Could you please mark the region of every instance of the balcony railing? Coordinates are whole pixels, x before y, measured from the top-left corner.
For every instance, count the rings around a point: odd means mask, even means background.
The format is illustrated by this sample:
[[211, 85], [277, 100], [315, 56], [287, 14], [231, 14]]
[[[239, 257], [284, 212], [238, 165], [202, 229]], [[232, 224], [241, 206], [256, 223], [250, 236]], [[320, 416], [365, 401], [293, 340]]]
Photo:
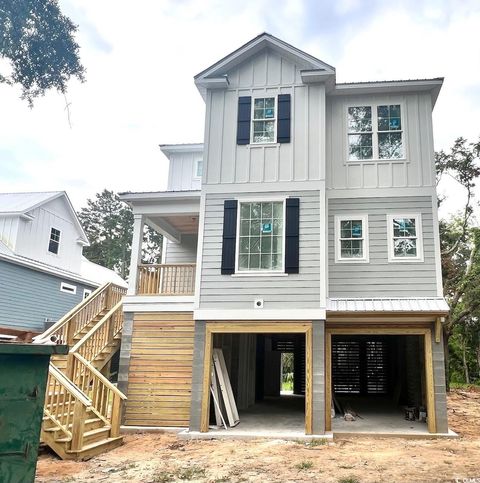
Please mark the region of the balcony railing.
[[137, 295], [193, 295], [195, 288], [195, 276], [196, 264], [143, 264], [138, 267], [137, 288]]

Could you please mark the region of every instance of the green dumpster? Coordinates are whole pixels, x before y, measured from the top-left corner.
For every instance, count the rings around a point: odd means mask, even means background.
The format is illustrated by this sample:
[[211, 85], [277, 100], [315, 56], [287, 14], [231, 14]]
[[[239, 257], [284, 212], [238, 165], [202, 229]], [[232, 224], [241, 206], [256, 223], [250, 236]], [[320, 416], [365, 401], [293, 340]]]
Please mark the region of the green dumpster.
[[34, 481], [38, 454], [38, 450], [42, 420], [49, 362], [51, 354], [68, 354], [68, 345], [58, 345], [18, 344], [14, 343], [0, 344], [0, 483], [29, 483]]

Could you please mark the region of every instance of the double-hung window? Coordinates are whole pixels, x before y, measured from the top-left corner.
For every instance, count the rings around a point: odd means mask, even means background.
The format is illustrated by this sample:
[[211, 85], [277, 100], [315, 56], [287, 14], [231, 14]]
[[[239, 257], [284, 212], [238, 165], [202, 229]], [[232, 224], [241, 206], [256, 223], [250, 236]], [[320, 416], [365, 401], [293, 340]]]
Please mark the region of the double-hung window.
[[52, 227], [51, 229], [49, 242], [48, 251], [54, 254], [58, 254], [61, 234], [60, 230], [56, 229]]
[[336, 254], [336, 262], [368, 262], [369, 257], [368, 252], [368, 215], [343, 215], [335, 217]]
[[194, 178], [197, 179], [201, 179], [203, 174], [203, 160], [196, 160], [194, 164]]
[[380, 160], [397, 159], [405, 158], [402, 116], [401, 112], [402, 108], [400, 104], [382, 104], [378, 105], [352, 106], [348, 108], [347, 113], [348, 135], [348, 160], [369, 160], [376, 159]]
[[409, 215], [404, 214], [400, 215], [387, 215], [389, 246], [389, 261], [423, 261], [423, 250], [421, 224], [421, 217], [419, 214]]
[[252, 107], [253, 111], [252, 120], [252, 143], [274, 143], [276, 140], [276, 101], [275, 97], [267, 97], [263, 98], [254, 98]]
[[285, 201], [262, 201], [260, 202], [240, 202], [239, 207], [237, 249], [237, 272], [253, 272], [257, 271], [280, 272], [284, 270], [284, 237]]

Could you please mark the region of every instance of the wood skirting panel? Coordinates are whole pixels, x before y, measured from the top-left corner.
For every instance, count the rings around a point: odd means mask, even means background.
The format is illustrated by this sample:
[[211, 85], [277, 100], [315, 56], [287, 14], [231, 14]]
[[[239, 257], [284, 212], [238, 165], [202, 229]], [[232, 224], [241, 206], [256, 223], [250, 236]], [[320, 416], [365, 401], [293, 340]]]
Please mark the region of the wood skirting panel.
[[125, 425], [184, 427], [188, 427], [190, 414], [194, 328], [193, 312], [157, 312], [155, 313], [138, 313], [134, 315], [128, 383], [128, 399], [126, 402]]

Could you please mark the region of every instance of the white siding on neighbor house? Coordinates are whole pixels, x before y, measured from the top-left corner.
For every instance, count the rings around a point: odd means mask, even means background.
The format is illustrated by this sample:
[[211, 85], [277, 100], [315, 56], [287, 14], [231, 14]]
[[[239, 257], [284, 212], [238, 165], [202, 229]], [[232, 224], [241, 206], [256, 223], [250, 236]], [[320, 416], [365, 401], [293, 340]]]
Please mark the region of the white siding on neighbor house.
[[[64, 198], [59, 197], [29, 212], [35, 218], [31, 221], [20, 220], [17, 242], [15, 250], [16, 254], [71, 271], [79, 273], [81, 264], [82, 246], [77, 241], [80, 235], [76, 226], [73, 222], [71, 213]], [[51, 229], [52, 227], [61, 231], [58, 255], [48, 251]]]
[[[434, 152], [432, 129], [432, 103], [430, 93], [413, 93], [400, 95], [329, 96], [327, 100], [327, 123], [326, 127], [327, 165], [327, 189], [368, 188], [434, 187], [435, 183]], [[347, 107], [352, 106], [365, 106], [374, 103], [379, 104], [401, 104], [405, 152], [405, 159], [391, 160], [376, 160], [348, 161], [347, 122]]]
[[[299, 273], [282, 276], [243, 276], [221, 275], [221, 266], [224, 200], [233, 198], [224, 194], [206, 194], [204, 239], [202, 253], [201, 281], [199, 309], [254, 309], [254, 299], [261, 297], [264, 301], [264, 309], [315, 309], [320, 307], [320, 191], [306, 191], [287, 193], [292, 197], [299, 197], [300, 204]], [[285, 193], [260, 193], [264, 198], [273, 197], [284, 197]]]
[[14, 250], [16, 243], [18, 232], [19, 223], [20, 221], [18, 216], [0, 216], [0, 239], [6, 246], [12, 250]]
[[[28, 329], [39, 332], [44, 330], [46, 321], [55, 322], [68, 311], [80, 302], [83, 298], [84, 289], [95, 290], [94, 286], [81, 284], [75, 281], [31, 269], [12, 263], [0, 261], [0, 327], [5, 327], [19, 329]], [[76, 294], [59, 291], [62, 281], [76, 287]]]
[[181, 243], [175, 243], [164, 238], [167, 244], [165, 250], [165, 260], [162, 262], [168, 264], [183, 263], [196, 263], [197, 251], [197, 246], [198, 234], [193, 234], [191, 235], [181, 235]]
[[201, 189], [201, 179], [195, 179], [195, 165], [197, 160], [203, 160], [203, 151], [197, 151], [195, 152], [176, 152], [168, 154], [169, 161], [170, 159], [168, 185], [167, 190], [172, 191], [199, 190]]
[[[323, 173], [325, 144], [325, 91], [323, 85], [310, 86], [302, 84], [299, 71], [307, 66], [296, 65], [269, 49], [265, 49], [250, 60], [245, 62], [228, 73], [229, 87], [225, 90], [209, 90], [206, 102], [207, 112], [205, 130], [206, 157], [205, 186], [226, 183], [267, 183], [315, 180], [323, 179]], [[238, 100], [239, 96], [266, 97], [276, 97], [280, 94], [291, 94], [291, 142], [282, 144], [240, 145], [236, 144]]]
[[[372, 198], [328, 199], [328, 250], [329, 268], [328, 272], [329, 288], [329, 297], [424, 297], [437, 295], [437, 288], [434, 241], [432, 207], [432, 198], [428, 196], [400, 197], [386, 197]], [[387, 214], [421, 214], [422, 226], [424, 262], [388, 262]], [[335, 262], [335, 238], [334, 219], [335, 215], [354, 215], [356, 214], [368, 214], [369, 252], [369, 263], [358, 263]]]

